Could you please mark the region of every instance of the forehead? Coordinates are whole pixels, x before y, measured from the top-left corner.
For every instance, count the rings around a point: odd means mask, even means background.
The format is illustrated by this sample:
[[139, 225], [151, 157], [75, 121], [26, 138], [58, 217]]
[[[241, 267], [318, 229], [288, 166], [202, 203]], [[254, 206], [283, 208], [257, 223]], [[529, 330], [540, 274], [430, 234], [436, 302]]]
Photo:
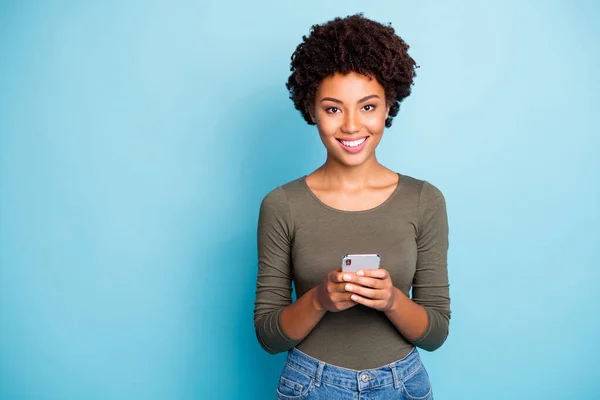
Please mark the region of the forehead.
[[379, 95], [383, 100], [384, 96], [384, 89], [375, 78], [366, 76], [355, 72], [351, 72], [345, 75], [339, 72], [331, 76], [324, 78], [320, 83], [316, 93], [316, 98], [331, 97], [344, 101], [355, 101], [368, 95], [374, 94]]

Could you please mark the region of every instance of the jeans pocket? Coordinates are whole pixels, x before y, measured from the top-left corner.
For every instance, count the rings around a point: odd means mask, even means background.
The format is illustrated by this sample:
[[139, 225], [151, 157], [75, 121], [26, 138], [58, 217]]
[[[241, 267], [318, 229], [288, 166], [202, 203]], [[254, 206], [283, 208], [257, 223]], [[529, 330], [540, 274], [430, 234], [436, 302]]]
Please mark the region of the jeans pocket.
[[417, 371], [410, 375], [402, 379], [403, 390], [406, 397], [411, 400], [429, 400], [432, 396], [432, 388], [428, 374], [424, 366], [421, 364]]
[[311, 377], [286, 363], [280, 376], [277, 391], [278, 398], [284, 400], [298, 400], [305, 399], [310, 393], [313, 387], [313, 381]]

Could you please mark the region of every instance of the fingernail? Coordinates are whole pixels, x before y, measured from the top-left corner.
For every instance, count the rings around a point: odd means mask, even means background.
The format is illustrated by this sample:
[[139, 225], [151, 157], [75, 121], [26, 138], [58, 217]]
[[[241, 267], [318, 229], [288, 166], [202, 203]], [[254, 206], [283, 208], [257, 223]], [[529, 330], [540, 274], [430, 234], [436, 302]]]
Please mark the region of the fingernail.
[[352, 295], [351, 298], [351, 300], [356, 301], [357, 300], [357, 296], [356, 295]]
[[360, 270], [356, 272], [357, 275], [362, 276], [364, 275], [364, 271], [362, 270]]
[[353, 289], [352, 285], [347, 284], [345, 287], [345, 290], [350, 291], [354, 290]]
[[352, 280], [351, 279], [351, 276], [347, 274], [343, 275], [343, 280], [348, 281]]

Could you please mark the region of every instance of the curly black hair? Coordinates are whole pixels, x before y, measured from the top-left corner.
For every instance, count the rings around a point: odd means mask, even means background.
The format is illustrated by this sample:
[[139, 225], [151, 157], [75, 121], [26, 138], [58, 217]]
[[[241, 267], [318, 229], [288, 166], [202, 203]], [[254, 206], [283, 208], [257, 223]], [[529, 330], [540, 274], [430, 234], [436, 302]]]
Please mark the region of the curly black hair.
[[312, 26], [309, 36], [304, 36], [291, 57], [291, 74], [286, 85], [296, 109], [299, 110], [308, 124], [315, 125], [310, 116], [309, 110], [314, 106], [314, 99], [318, 86], [323, 79], [338, 72], [345, 74], [353, 72], [376, 78], [385, 90], [386, 100], [391, 109], [384, 125], [389, 128], [392, 124], [392, 119], [398, 114], [401, 102], [410, 95], [412, 83], [418, 67], [413, 59], [407, 53], [409, 46], [397, 35], [390, 22], [387, 26], [366, 18], [360, 13], [342, 18], [338, 17], [322, 25], [317, 24]]

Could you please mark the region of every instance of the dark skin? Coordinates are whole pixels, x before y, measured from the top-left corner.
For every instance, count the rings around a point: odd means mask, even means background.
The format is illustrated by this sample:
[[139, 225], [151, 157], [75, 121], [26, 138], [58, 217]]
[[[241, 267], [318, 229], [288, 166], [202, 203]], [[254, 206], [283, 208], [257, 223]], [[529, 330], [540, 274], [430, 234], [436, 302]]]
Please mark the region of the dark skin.
[[[349, 211], [368, 210], [381, 204], [391, 195], [398, 183], [398, 175], [382, 165], [376, 159], [375, 150], [382, 137], [390, 108], [386, 103], [384, 89], [376, 80], [351, 71], [348, 75], [338, 73], [322, 80], [315, 96], [314, 106], [310, 113], [312, 119], [317, 125], [320, 137], [327, 151], [326, 163], [305, 178], [309, 188], [322, 202], [333, 208]], [[339, 268], [331, 271], [319, 285], [313, 288], [284, 309], [281, 318], [282, 327], [288, 336], [301, 341], [307, 336], [327, 312], [339, 312], [360, 304], [383, 312], [406, 339], [415, 340], [425, 332], [428, 322], [427, 312], [394, 286], [388, 272], [384, 269], [358, 271], [354, 273], [343, 273]], [[361, 144], [364, 138], [364, 143], [358, 152], [353, 152], [341, 143]]]

